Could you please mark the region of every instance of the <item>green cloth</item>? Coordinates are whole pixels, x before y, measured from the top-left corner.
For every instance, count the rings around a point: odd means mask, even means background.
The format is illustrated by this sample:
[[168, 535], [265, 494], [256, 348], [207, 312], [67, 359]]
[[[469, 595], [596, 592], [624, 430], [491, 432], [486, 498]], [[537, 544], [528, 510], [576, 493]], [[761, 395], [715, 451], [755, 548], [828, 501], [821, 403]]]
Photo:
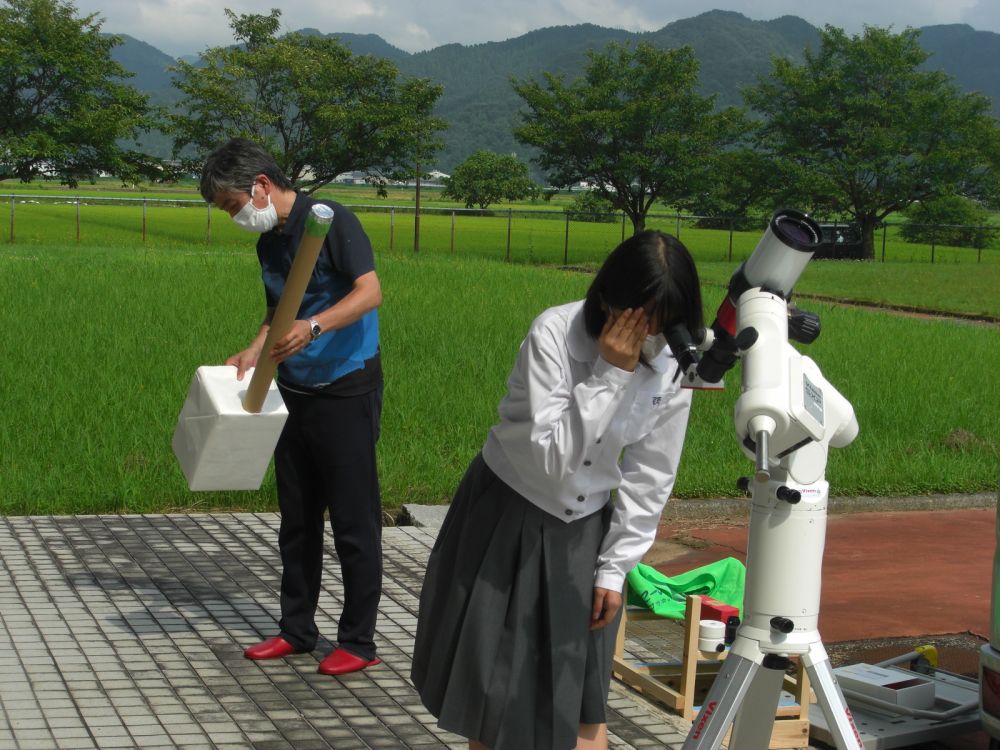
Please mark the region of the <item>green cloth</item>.
[[669, 578], [652, 567], [639, 563], [627, 576], [628, 590], [628, 604], [647, 608], [660, 616], [679, 620], [684, 618], [687, 595], [705, 595], [739, 609], [742, 614], [745, 579], [745, 566], [736, 558], [729, 557]]

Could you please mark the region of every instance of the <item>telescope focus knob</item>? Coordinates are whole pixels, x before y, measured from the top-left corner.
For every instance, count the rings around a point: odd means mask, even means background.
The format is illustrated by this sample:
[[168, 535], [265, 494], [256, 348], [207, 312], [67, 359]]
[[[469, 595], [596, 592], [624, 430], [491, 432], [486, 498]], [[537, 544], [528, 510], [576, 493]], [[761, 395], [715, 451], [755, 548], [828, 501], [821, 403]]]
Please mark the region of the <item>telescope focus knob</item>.
[[801, 493], [797, 490], [792, 489], [784, 485], [778, 487], [775, 494], [778, 499], [794, 505], [800, 502], [801, 498]]
[[791, 619], [781, 616], [774, 616], [769, 622], [772, 629], [784, 634], [790, 634], [794, 629], [794, 623]]
[[810, 344], [818, 338], [821, 330], [820, 318], [817, 314], [797, 308], [789, 308], [788, 335], [789, 339], [805, 344]]
[[748, 327], [741, 330], [737, 335], [735, 339], [736, 344], [740, 352], [744, 352], [753, 346], [756, 342], [759, 336], [758, 331], [752, 327]]

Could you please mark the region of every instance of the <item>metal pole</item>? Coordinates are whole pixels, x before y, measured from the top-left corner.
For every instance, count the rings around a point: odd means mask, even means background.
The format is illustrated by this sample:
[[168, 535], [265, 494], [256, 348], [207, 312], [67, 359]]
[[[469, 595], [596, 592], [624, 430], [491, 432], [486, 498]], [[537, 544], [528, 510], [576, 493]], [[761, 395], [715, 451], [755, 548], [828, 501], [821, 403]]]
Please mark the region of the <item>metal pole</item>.
[[887, 229], [887, 224], [883, 224], [882, 250], [881, 258], [881, 262], [885, 262], [886, 241]]
[[506, 257], [506, 261], [510, 262], [511, 241], [512, 219], [512, 209], [508, 208], [507, 238]]
[[570, 215], [567, 213], [565, 217], [565, 228], [564, 251], [564, 265], [568, 265], [568, 245], [569, 233]]
[[622, 212], [621, 231], [621, 242], [624, 242], [625, 238], [625, 229], [626, 215], [624, 211]]
[[206, 241], [207, 245], [211, 243], [211, 204], [207, 204], [207, 220]]
[[454, 209], [451, 213], [451, 222], [450, 245], [450, 250], [453, 255], [455, 248], [455, 238], [456, 216]]
[[419, 253], [420, 227], [420, 203], [421, 183], [420, 166], [418, 163], [416, 172], [415, 193], [414, 237], [414, 254]]
[[680, 229], [681, 225], [680, 220], [681, 218], [679, 214], [677, 214], [676, 219], [676, 235], [675, 235], [677, 239], [680, 239]]
[[81, 238], [80, 225], [80, 200], [77, 196], [76, 201], [76, 240], [79, 244]]
[[389, 250], [392, 251], [394, 244], [394, 207], [390, 207], [390, 229], [389, 246]]
[[142, 212], [142, 240], [144, 244], [146, 240], [147, 213], [146, 215], [147, 208], [147, 200], [143, 197]]
[[15, 203], [14, 196], [12, 193], [10, 196], [10, 242], [13, 243], [15, 242]]

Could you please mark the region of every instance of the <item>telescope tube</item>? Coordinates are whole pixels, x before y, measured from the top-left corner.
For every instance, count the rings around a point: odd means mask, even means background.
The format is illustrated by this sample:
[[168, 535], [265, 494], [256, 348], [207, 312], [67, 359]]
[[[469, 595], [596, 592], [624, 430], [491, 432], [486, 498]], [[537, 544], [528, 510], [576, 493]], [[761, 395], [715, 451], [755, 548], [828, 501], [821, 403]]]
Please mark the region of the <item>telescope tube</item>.
[[736, 305], [741, 295], [749, 289], [760, 287], [788, 299], [798, 278], [820, 244], [821, 234], [818, 224], [804, 213], [793, 209], [780, 209], [773, 214], [767, 229], [749, 259], [736, 270], [731, 278], [726, 296], [718, 309], [712, 328], [714, 342], [699, 362], [697, 374], [705, 382], [717, 382], [734, 365], [740, 349], [736, 341]]

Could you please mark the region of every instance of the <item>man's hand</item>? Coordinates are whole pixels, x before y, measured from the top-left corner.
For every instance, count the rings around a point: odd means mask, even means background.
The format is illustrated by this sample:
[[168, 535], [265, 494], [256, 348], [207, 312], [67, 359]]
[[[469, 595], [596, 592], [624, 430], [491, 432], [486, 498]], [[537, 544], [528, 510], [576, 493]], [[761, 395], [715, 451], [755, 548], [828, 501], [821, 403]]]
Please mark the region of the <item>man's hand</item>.
[[259, 348], [252, 345], [246, 349], [229, 357], [225, 362], [226, 365], [231, 365], [237, 367], [237, 380], [242, 382], [246, 370], [255, 367], [259, 356]]
[[590, 628], [592, 630], [600, 629], [612, 622], [622, 605], [622, 592], [614, 591], [599, 587], [594, 588]]
[[303, 350], [312, 340], [310, 325], [307, 320], [295, 320], [288, 333], [272, 346], [271, 357], [275, 363], [278, 364]]
[[622, 370], [633, 371], [638, 363], [642, 345], [648, 332], [648, 315], [642, 307], [620, 311], [612, 309], [608, 311], [608, 318], [598, 339], [599, 352], [603, 359]]

